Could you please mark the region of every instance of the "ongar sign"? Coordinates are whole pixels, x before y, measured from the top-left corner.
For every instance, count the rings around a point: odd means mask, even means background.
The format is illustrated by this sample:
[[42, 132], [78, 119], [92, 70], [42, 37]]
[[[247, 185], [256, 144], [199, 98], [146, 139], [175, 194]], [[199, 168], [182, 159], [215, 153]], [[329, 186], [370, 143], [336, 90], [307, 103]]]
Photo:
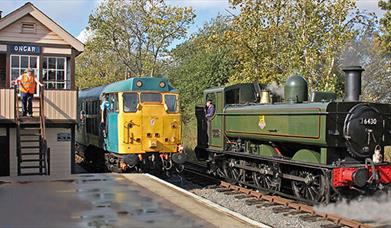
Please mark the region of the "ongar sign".
[[38, 46], [28, 45], [20, 45], [12, 44], [14, 45], [9, 45], [9, 49], [11, 53], [24, 54], [40, 54], [41, 50], [42, 49]]

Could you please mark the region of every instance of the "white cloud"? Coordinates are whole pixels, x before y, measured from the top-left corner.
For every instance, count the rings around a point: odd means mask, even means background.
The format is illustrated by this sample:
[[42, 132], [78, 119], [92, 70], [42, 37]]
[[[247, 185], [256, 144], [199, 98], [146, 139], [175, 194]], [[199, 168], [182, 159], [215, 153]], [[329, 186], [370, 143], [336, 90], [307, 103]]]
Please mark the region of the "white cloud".
[[93, 33], [92, 31], [87, 29], [88, 28], [84, 28], [79, 34], [77, 37], [78, 40], [84, 43], [89, 40], [89, 39], [93, 37]]

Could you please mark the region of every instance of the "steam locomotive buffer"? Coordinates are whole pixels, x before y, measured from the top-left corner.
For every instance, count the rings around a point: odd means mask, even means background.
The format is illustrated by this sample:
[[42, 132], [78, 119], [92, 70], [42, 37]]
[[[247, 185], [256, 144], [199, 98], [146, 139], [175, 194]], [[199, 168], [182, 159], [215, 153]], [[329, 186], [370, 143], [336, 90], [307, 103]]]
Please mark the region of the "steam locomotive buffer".
[[275, 102], [275, 96], [270, 96], [269, 91], [264, 90], [257, 84], [241, 84], [204, 90], [204, 100], [212, 100], [216, 107], [216, 113], [207, 125], [203, 106], [196, 108], [198, 127], [198, 144], [196, 148], [196, 154], [199, 160], [207, 161], [209, 172], [235, 183], [239, 183], [255, 187], [260, 190], [279, 194], [310, 202], [326, 202], [334, 201], [341, 197], [371, 194], [379, 190], [385, 190], [391, 182], [391, 163], [383, 160], [385, 148], [391, 145], [391, 120], [390, 115], [391, 105], [376, 103], [360, 102], [362, 68], [357, 66], [345, 67], [345, 98], [338, 102], [334, 93], [314, 92], [308, 101], [308, 84], [302, 76], [294, 75], [287, 80], [284, 90], [285, 102]]

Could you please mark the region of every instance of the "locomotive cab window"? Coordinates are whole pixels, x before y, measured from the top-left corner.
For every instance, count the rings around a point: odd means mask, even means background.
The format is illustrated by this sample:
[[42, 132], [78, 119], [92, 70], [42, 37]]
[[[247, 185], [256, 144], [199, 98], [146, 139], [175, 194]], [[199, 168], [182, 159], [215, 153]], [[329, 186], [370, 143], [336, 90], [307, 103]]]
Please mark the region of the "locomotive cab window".
[[165, 104], [167, 107], [167, 111], [170, 112], [177, 112], [177, 96], [175, 95], [166, 95], [164, 96], [165, 100]]
[[118, 94], [114, 93], [116, 94], [111, 94], [109, 95], [110, 109], [111, 112], [117, 112], [119, 111], [118, 102]]
[[144, 103], [161, 103], [162, 101], [162, 95], [159, 93], [153, 93], [143, 92], [145, 93], [141, 93], [141, 102]]
[[238, 87], [237, 89], [235, 89], [229, 90], [225, 92], [225, 98], [226, 104], [239, 104], [240, 102], [240, 91]]
[[137, 106], [139, 102], [138, 94], [136, 93], [124, 93], [123, 96], [124, 112], [136, 112], [137, 110]]
[[206, 101], [205, 102], [209, 100], [211, 100], [214, 105], [216, 101], [216, 97], [214, 93], [210, 93], [206, 95]]

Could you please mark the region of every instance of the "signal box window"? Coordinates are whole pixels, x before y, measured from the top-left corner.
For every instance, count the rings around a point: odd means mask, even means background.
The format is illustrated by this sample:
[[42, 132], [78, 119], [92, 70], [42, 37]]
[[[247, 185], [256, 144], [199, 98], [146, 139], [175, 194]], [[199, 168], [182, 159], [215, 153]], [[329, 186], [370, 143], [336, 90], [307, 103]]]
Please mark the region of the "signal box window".
[[[34, 70], [34, 74], [39, 78], [38, 69], [38, 56], [15, 55], [14, 55], [11, 55], [11, 65], [10, 63], [11, 69], [11, 81], [12, 81], [16, 80], [18, 76], [23, 74], [25, 69], [30, 68]], [[13, 87], [13, 83], [11, 83], [11, 87]]]
[[70, 80], [68, 80], [66, 59], [65, 57], [44, 57], [43, 60], [43, 81], [47, 89], [69, 89], [70, 87]]
[[123, 93], [124, 108], [124, 112], [136, 112], [137, 110], [137, 106], [139, 102], [138, 98], [138, 94], [136, 93], [125, 93], [124, 95]]
[[141, 102], [145, 102], [160, 103], [162, 102], [162, 98], [161, 94], [157, 93], [141, 93]]
[[168, 112], [175, 112], [177, 111], [177, 107], [176, 96], [174, 95], [165, 95], [165, 103], [168, 109]]

